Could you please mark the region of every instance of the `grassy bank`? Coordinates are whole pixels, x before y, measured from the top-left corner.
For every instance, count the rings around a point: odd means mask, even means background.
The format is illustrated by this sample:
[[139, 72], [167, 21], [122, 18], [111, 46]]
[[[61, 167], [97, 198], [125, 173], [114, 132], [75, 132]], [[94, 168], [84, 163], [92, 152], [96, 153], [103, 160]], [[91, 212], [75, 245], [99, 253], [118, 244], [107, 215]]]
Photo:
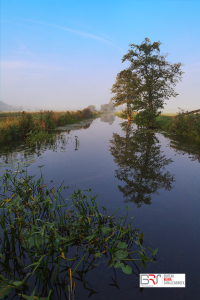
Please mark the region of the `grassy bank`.
[[[160, 129], [173, 133], [177, 134], [176, 135], [188, 137], [197, 141], [200, 141], [200, 114], [191, 114], [187, 115], [183, 113], [179, 113], [178, 115], [172, 114], [161, 114], [158, 118], [157, 116], [156, 122], [157, 128]], [[126, 119], [127, 118], [125, 113], [121, 112], [116, 112], [115, 115], [124, 119]], [[132, 114], [132, 118], [134, 119], [134, 114]]]
[[10, 114], [5, 118], [0, 118], [0, 143], [8, 142], [12, 140], [12, 141], [16, 139], [27, 137], [31, 133], [39, 133], [49, 132], [54, 129], [58, 126], [63, 126], [69, 124], [74, 124], [86, 119], [89, 119], [97, 116], [100, 114], [97, 112], [93, 112], [89, 109], [86, 109], [73, 112], [68, 111], [64, 112], [47, 111], [36, 113], [30, 113], [24, 112], [20, 113], [20, 116], [14, 116]]
[[[114, 115], [119, 117], [123, 119], [127, 119], [127, 114], [125, 112], [121, 111], [119, 112], [114, 112]], [[131, 116], [131, 117], [133, 120], [136, 113], [132, 113]]]
[[163, 130], [167, 131], [171, 130], [171, 128], [173, 120], [173, 116], [163, 115], [161, 115], [157, 117], [156, 120], [156, 124], [158, 128]]
[[20, 116], [20, 112], [19, 111], [15, 112], [10, 112], [0, 111], [0, 118], [5, 117], [7, 117]]

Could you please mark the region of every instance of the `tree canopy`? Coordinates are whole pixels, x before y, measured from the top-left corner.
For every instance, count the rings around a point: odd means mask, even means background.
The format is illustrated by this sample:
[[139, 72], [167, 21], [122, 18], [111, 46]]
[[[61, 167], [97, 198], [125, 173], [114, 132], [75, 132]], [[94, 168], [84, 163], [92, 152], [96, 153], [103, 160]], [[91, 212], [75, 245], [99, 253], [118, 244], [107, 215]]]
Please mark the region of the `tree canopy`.
[[100, 110], [101, 111], [105, 111], [103, 112], [110, 111], [114, 111], [115, 110], [114, 105], [112, 101], [112, 100], [107, 104], [102, 104]]
[[111, 99], [114, 103], [115, 107], [123, 104], [127, 104], [127, 116], [128, 120], [131, 120], [131, 115], [132, 111], [137, 109], [137, 108], [140, 103], [139, 91], [138, 87], [140, 83], [138, 82], [140, 81], [136, 74], [131, 71], [130, 69], [126, 69], [117, 74], [116, 81], [113, 85], [111, 91], [111, 92], [115, 94]]
[[91, 111], [95, 111], [96, 109], [95, 105], [89, 105], [88, 107]]
[[132, 105], [135, 110], [139, 111], [135, 119], [138, 124], [148, 127], [155, 127], [155, 119], [160, 113], [159, 109], [164, 109], [164, 101], [169, 99], [171, 96], [175, 97], [178, 95], [174, 89], [177, 83], [181, 80], [183, 72], [181, 70], [182, 63], [172, 64], [166, 61], [167, 54], [160, 55], [160, 47], [161, 43], [160, 41], [152, 43], [146, 38], [140, 45], [131, 44], [127, 54], [123, 56], [122, 62], [129, 61], [131, 66], [117, 74], [116, 81], [111, 90], [116, 95], [112, 98], [114, 101], [114, 105], [117, 106], [122, 103], [123, 98], [123, 103], [127, 102], [127, 112], [128, 110], [128, 106]]

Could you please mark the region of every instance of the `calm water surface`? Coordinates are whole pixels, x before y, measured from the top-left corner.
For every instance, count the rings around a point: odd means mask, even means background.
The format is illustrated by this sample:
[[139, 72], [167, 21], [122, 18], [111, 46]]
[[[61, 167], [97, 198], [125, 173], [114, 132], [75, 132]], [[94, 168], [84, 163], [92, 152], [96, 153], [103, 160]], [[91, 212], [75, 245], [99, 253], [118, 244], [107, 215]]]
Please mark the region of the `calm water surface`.
[[[107, 261], [102, 258], [98, 267], [85, 275], [84, 283], [78, 280], [78, 273], [73, 277], [76, 282], [76, 290], [75, 299], [87, 299], [90, 295], [92, 300], [112, 299], [199, 299], [200, 291], [199, 255], [200, 251], [200, 151], [199, 146], [185, 140], [180, 141], [163, 133], [137, 129], [137, 127], [111, 115], [94, 120], [89, 128], [62, 133], [62, 142], [57, 141], [57, 145], [44, 147], [38, 150], [25, 148], [21, 145], [11, 145], [6, 149], [1, 150], [1, 176], [6, 168], [16, 169], [17, 164], [30, 163], [28, 170], [29, 174], [39, 176], [40, 170], [39, 166], [43, 165], [42, 170], [44, 174], [45, 182], [49, 188], [53, 187], [58, 188], [62, 182], [70, 188], [65, 191], [65, 196], [71, 195], [74, 190], [92, 188], [92, 194], [98, 196], [99, 205], [107, 207], [110, 213], [115, 211], [120, 207], [119, 215], [124, 215], [124, 209], [128, 203], [130, 209], [129, 217], [134, 216], [133, 225], [144, 233], [144, 244], [154, 249], [158, 247], [157, 259], [156, 263], [148, 263], [146, 272], [144, 269], [135, 270], [135, 274], [127, 275], [118, 269], [106, 268]], [[186, 273], [186, 288], [160, 288], [140, 290], [138, 275], [140, 273]]]

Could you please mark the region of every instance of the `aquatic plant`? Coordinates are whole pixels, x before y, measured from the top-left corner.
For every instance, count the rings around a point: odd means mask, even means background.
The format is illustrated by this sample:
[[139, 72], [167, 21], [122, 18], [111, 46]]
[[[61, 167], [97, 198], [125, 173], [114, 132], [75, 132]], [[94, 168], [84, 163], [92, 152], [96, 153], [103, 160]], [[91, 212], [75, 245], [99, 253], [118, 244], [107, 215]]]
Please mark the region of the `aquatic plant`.
[[[85, 261], [91, 258], [90, 270], [94, 268], [99, 259], [103, 256], [109, 257], [108, 267], [119, 268], [126, 274], [131, 274], [136, 262], [139, 261], [146, 269], [146, 263], [154, 261], [158, 248], [154, 251], [147, 246], [143, 248], [143, 233], [133, 228], [132, 223], [127, 221], [129, 206], [126, 207], [126, 216], [116, 219], [115, 215], [118, 210], [109, 216], [105, 207], [100, 212], [96, 198], [91, 196], [91, 190], [74, 192], [68, 199], [64, 199], [61, 193], [66, 187], [61, 185], [57, 191], [53, 188], [49, 190], [44, 182], [43, 173], [37, 181], [34, 176], [29, 176], [25, 170], [14, 172], [8, 170], [2, 177], [0, 208], [0, 267], [0, 299], [11, 293], [20, 296], [24, 299], [60, 299], [56, 293], [60, 278], [62, 276], [62, 291], [67, 299], [74, 298], [75, 290], [75, 280], [73, 284], [73, 276], [81, 267], [85, 269]], [[30, 292], [30, 279], [35, 282], [30, 297], [25, 295]], [[152, 259], [146, 256], [147, 250], [151, 253]], [[39, 292], [46, 298], [40, 298]], [[35, 293], [39, 295], [34, 297]]]

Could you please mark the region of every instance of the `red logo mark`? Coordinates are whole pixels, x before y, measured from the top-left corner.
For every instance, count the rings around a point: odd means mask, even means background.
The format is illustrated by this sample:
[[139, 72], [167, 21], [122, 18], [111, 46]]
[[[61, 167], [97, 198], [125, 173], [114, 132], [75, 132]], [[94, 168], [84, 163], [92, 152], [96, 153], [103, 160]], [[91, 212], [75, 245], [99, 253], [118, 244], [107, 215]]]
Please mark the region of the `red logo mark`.
[[172, 281], [172, 279], [170, 278], [164, 278], [164, 281]]
[[[148, 279], [152, 281], [154, 285], [156, 284], [154, 280], [155, 279]], [[155, 278], [155, 275], [153, 274], [149, 274], [149, 276], [151, 276]]]

